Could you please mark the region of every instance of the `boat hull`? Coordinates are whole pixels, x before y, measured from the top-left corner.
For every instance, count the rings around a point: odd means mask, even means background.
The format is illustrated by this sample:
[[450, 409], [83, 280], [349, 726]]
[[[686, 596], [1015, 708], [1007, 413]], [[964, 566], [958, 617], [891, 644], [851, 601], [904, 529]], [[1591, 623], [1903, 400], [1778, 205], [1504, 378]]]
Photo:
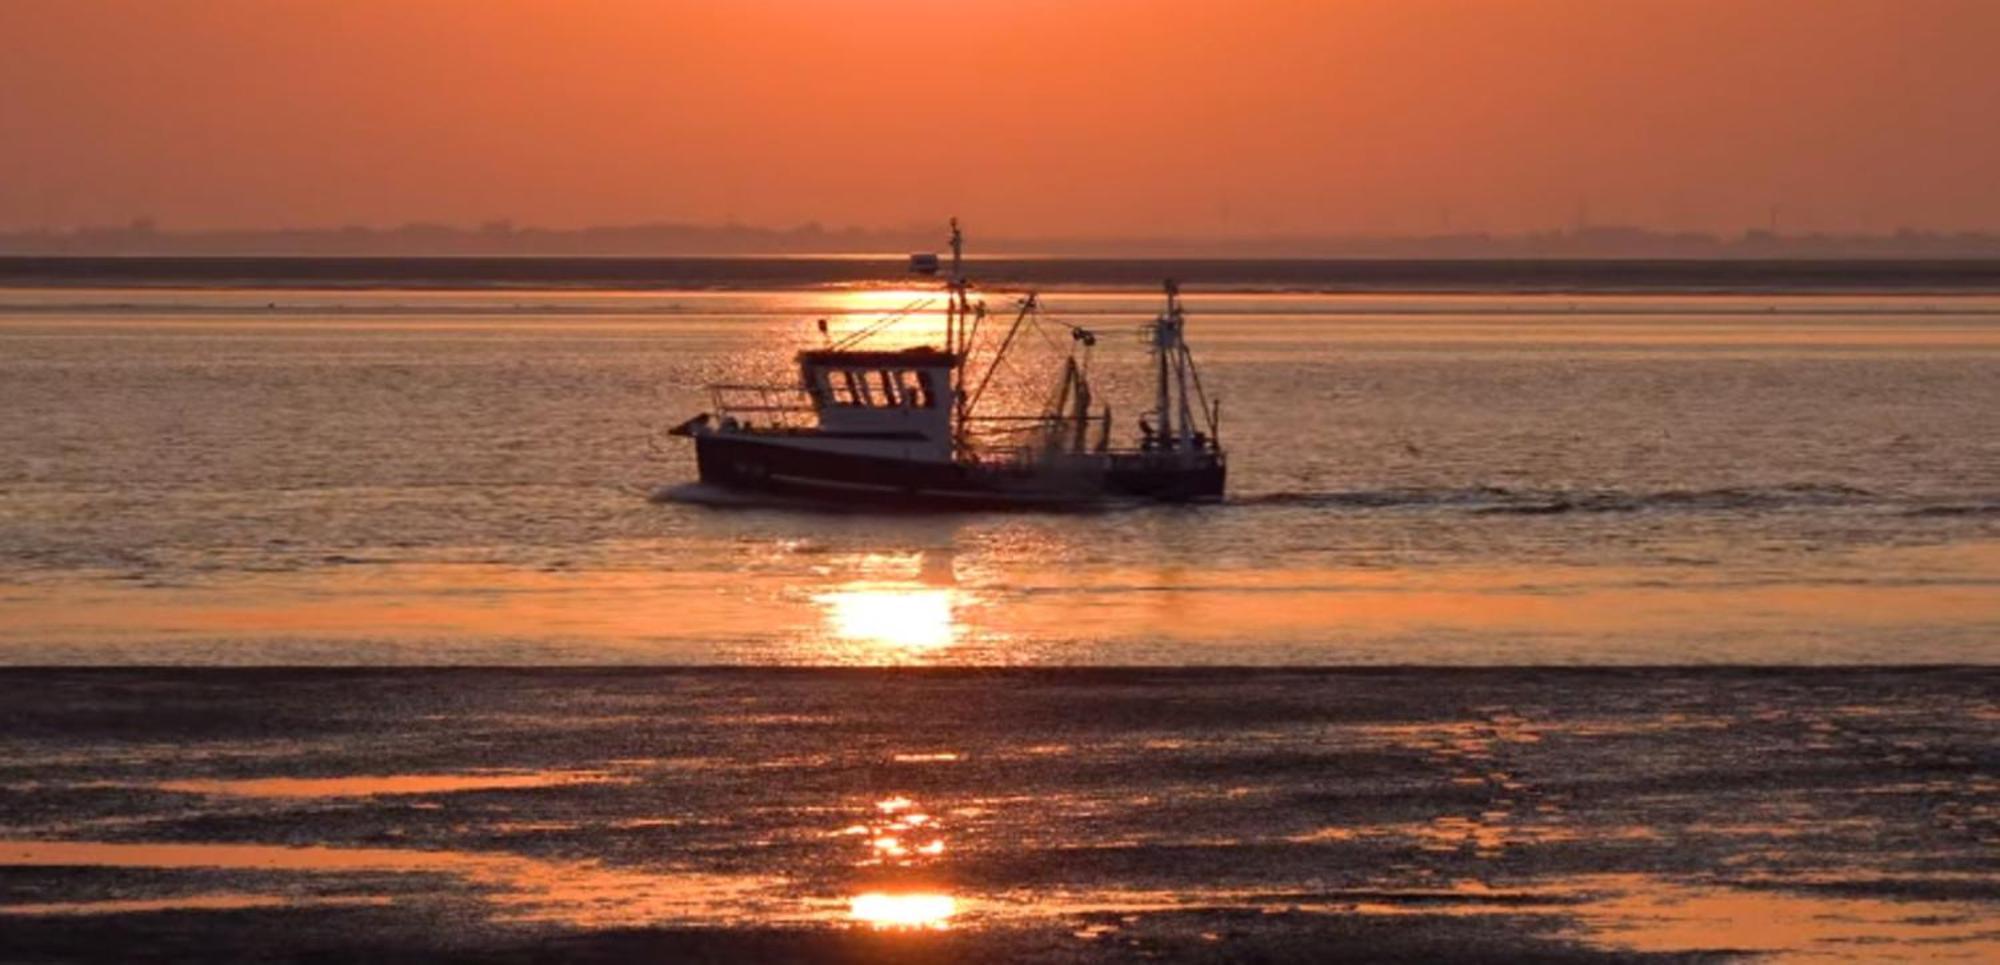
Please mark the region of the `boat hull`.
[[1122, 454], [1082, 460], [1065, 471], [1026, 471], [943, 462], [816, 450], [752, 436], [716, 433], [694, 436], [699, 474], [704, 483], [734, 489], [767, 492], [833, 504], [916, 508], [1039, 509], [1085, 508], [1125, 497], [1167, 502], [1218, 501], [1222, 497], [1227, 467], [1219, 460], [1203, 460], [1191, 465], [1171, 464], [1157, 457]]

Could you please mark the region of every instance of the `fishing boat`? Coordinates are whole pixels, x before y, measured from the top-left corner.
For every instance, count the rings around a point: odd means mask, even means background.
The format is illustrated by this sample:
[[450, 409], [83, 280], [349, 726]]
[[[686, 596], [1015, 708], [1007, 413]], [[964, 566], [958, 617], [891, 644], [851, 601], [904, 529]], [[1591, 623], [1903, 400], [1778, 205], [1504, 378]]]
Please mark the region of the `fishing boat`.
[[[671, 434], [692, 439], [702, 483], [837, 504], [932, 508], [1081, 508], [1121, 500], [1198, 502], [1222, 499], [1227, 465], [1219, 434], [1220, 399], [1208, 397], [1185, 338], [1186, 318], [1176, 283], [1165, 281], [1166, 308], [1143, 329], [1153, 387], [1152, 407], [1135, 420], [1139, 437], [1128, 446], [1114, 446], [1112, 410], [1098, 405], [1089, 374], [1097, 332], [1048, 318], [1036, 293], [1022, 295], [1003, 331], [964, 274], [963, 235], [952, 220], [941, 342], [884, 347], [878, 338], [898, 323], [927, 316], [906, 308], [835, 341], [824, 318], [818, 323], [824, 345], [798, 352], [796, 385], [711, 384], [712, 409], [675, 426]], [[1068, 347], [1060, 365], [1046, 378], [1053, 388], [1037, 411], [1002, 411], [995, 378], [1030, 341]], [[911, 270], [933, 275], [947, 268], [935, 254], [911, 255]]]

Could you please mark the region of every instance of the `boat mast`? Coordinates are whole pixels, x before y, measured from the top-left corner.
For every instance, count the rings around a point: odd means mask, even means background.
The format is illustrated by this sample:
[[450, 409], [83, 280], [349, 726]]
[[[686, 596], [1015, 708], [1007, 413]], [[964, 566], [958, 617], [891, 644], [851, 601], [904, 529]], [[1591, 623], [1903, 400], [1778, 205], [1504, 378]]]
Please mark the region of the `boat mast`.
[[[1219, 430], [1219, 400], [1209, 401], [1185, 339], [1185, 317], [1176, 280], [1165, 281], [1167, 308], [1156, 320], [1151, 329], [1156, 379], [1154, 408], [1161, 422], [1153, 438], [1162, 449], [1189, 451], [1215, 446]], [[1207, 439], [1197, 446], [1197, 420], [1206, 422]]]
[[[966, 355], [970, 349], [970, 333], [964, 330], [968, 324], [967, 284], [963, 271], [962, 256], [963, 240], [958, 218], [950, 219], [951, 268], [947, 314], [946, 350], [953, 358], [953, 375], [954, 421], [952, 436], [954, 440], [963, 440], [968, 413], [968, 402], [965, 392], [965, 371]], [[962, 335], [966, 345], [960, 345]]]
[[1174, 316], [1174, 347], [1173, 356], [1177, 395], [1177, 447], [1184, 451], [1192, 451], [1194, 447], [1194, 417], [1191, 411], [1188, 378], [1192, 362], [1184, 337], [1184, 316], [1179, 305], [1176, 288], [1171, 310]]
[[1157, 431], [1161, 443], [1166, 446], [1174, 445], [1179, 437], [1175, 427], [1176, 415], [1171, 396], [1170, 366], [1176, 367], [1177, 359], [1170, 358], [1180, 341], [1181, 311], [1178, 301], [1178, 285], [1169, 278], [1165, 283], [1167, 310], [1156, 319], [1152, 346], [1156, 371], [1156, 399], [1155, 410], [1160, 421]]

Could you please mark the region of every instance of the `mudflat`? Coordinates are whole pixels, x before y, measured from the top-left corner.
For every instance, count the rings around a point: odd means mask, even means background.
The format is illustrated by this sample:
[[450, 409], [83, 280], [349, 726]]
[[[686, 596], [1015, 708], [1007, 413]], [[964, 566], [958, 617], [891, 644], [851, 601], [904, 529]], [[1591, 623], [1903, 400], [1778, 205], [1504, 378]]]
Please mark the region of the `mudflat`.
[[1720, 668], [1042, 669], [24, 669], [0, 671], [0, 929], [13, 960], [423, 959], [1114, 960], [1160, 955], [1216, 960], [1620, 958], [2000, 956], [2000, 671], [1983, 668]]

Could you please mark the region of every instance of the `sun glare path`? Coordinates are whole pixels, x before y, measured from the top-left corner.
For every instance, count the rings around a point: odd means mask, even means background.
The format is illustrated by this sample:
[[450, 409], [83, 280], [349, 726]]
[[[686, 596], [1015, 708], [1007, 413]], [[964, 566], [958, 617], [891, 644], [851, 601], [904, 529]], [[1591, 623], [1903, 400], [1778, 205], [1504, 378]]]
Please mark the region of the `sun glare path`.
[[854, 897], [850, 904], [852, 914], [855, 919], [877, 928], [913, 929], [920, 928], [942, 929], [948, 927], [950, 920], [957, 910], [957, 902], [952, 896], [938, 893], [899, 893], [868, 892]]
[[953, 610], [954, 590], [946, 588], [864, 585], [826, 592], [814, 599], [824, 608], [829, 632], [843, 640], [902, 650], [929, 650], [951, 645], [958, 635]]
[[[942, 341], [945, 328], [944, 318], [945, 298], [936, 290], [896, 289], [858, 289], [838, 293], [834, 298], [833, 312], [829, 318], [829, 338], [838, 341], [872, 330], [865, 347], [891, 350], [918, 345], [933, 345]], [[898, 319], [894, 324], [876, 326], [891, 317]]]

